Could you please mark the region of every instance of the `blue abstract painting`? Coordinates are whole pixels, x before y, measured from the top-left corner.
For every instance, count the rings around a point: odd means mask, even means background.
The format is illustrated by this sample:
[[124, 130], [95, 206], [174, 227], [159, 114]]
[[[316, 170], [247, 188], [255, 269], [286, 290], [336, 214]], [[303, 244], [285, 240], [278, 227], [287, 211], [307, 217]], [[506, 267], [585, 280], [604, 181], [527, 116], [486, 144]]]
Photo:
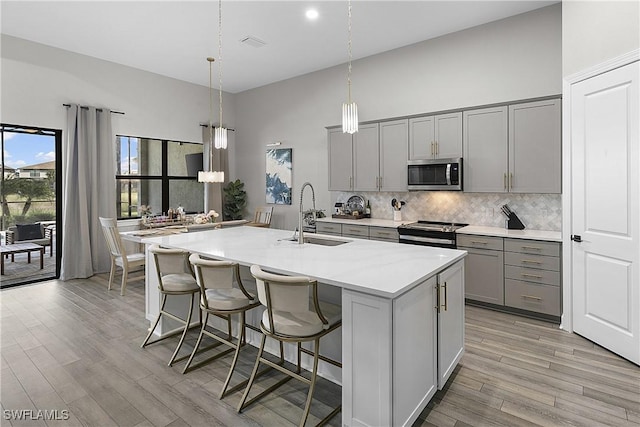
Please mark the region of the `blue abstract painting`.
[[266, 155], [266, 203], [273, 204], [282, 204], [291, 205], [292, 175], [292, 148], [285, 149], [268, 149]]

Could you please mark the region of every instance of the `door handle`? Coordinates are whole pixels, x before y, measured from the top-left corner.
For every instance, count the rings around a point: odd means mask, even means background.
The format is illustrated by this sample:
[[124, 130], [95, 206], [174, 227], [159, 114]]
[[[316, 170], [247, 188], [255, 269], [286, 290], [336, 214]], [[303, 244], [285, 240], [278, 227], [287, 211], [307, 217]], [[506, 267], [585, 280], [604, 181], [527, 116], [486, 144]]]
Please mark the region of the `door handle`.
[[434, 152], [434, 143], [432, 140], [431, 145], [431, 156], [433, 157], [435, 153]]
[[507, 175], [508, 174], [504, 173], [503, 178], [504, 190], [507, 190]]
[[571, 240], [578, 243], [582, 242], [582, 237], [579, 235], [571, 235]]

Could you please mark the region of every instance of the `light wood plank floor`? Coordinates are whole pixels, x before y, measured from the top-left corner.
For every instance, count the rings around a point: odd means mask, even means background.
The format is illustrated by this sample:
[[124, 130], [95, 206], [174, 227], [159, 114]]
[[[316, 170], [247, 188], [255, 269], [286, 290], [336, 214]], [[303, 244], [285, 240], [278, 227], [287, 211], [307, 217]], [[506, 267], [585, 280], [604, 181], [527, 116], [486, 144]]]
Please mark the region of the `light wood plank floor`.
[[[171, 339], [143, 350], [139, 348], [149, 323], [144, 318], [144, 293], [142, 280], [131, 282], [124, 298], [116, 291], [106, 292], [106, 275], [98, 275], [90, 279], [66, 282], [54, 281], [0, 291], [1, 337], [0, 399], [3, 425], [168, 426], [285, 426], [298, 424], [307, 387], [294, 380], [239, 414], [235, 411], [240, 391], [220, 400], [217, 396], [230, 362], [230, 356], [182, 376], [180, 363], [172, 368], [165, 366], [177, 341]], [[466, 426], [470, 425], [543, 426], [581, 425], [640, 426], [640, 368], [575, 335], [558, 330], [557, 325], [467, 306], [466, 353], [445, 390], [438, 392], [414, 426]], [[321, 379], [308, 423], [318, 422], [340, 400], [340, 387]], [[7, 420], [5, 410], [68, 410], [69, 420]], [[257, 351], [250, 347], [243, 350], [237, 378], [248, 376]], [[258, 391], [281, 377], [275, 374], [265, 376], [256, 387]], [[339, 415], [328, 425], [340, 426]], [[189, 344], [196, 340], [193, 332]]]

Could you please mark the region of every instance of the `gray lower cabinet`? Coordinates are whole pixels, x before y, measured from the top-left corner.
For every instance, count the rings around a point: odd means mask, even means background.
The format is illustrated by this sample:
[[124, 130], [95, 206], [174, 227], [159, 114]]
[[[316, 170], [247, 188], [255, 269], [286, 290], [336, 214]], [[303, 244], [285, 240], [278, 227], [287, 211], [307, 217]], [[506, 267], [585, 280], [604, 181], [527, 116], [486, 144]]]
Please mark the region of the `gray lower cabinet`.
[[367, 239], [374, 240], [394, 242], [397, 243], [399, 239], [397, 227], [371, 226], [356, 224], [334, 223], [317, 221], [316, 228], [317, 233]]
[[504, 272], [503, 267], [504, 263], [503, 238], [469, 235], [459, 235], [457, 240], [459, 248], [467, 251], [465, 274], [465, 299], [485, 302], [498, 305], [504, 305]]
[[465, 299], [554, 316], [561, 316], [561, 274], [560, 243], [540, 241], [460, 234], [457, 239], [459, 248], [467, 251], [465, 274]]
[[385, 227], [373, 226], [369, 226], [369, 239], [372, 240], [386, 241], [398, 243], [399, 239], [399, 235], [397, 229], [398, 228]]
[[320, 234], [326, 234], [342, 236], [342, 224], [336, 223], [331, 223], [321, 222], [317, 221], [316, 224], [316, 232]]
[[561, 316], [561, 292], [560, 243], [510, 239], [505, 239], [505, 306], [556, 316]]

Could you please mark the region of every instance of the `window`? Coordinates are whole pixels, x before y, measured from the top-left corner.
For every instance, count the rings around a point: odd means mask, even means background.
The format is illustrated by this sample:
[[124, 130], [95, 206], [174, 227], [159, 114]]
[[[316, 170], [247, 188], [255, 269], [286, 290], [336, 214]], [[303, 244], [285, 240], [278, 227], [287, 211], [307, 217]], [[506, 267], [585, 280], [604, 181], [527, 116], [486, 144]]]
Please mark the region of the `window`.
[[167, 212], [169, 208], [176, 208], [181, 205], [187, 213], [203, 212], [204, 206], [204, 184], [197, 182], [197, 172], [202, 169], [202, 158], [203, 148], [202, 144], [180, 142], [125, 136], [117, 136], [117, 169], [116, 176], [118, 215], [119, 219], [140, 217], [142, 213], [140, 207], [144, 205], [149, 206], [152, 213], [159, 214]]

